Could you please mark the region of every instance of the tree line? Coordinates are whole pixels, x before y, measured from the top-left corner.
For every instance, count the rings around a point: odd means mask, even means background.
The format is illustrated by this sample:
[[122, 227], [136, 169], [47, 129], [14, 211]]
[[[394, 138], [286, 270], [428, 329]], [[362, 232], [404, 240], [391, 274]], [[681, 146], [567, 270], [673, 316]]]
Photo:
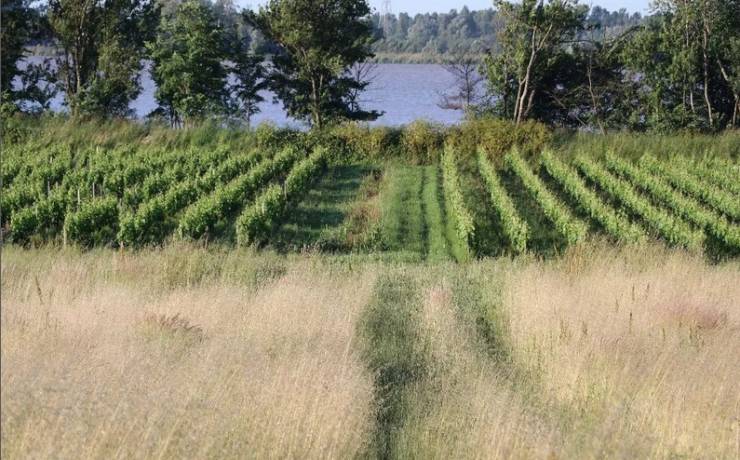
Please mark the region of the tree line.
[[[158, 107], [150, 116], [166, 118], [173, 126], [186, 126], [214, 116], [248, 121], [258, 110], [264, 89], [270, 89], [289, 115], [319, 128], [339, 119], [370, 120], [378, 118], [379, 112], [361, 110], [354, 95], [369, 84], [350, 71], [351, 67], [372, 58], [373, 34], [369, 6], [365, 0], [272, 0], [258, 10], [238, 10], [231, 1], [188, 0], [161, 2], [154, 0], [52, 0], [42, 9], [31, 7], [31, 0], [3, 1], [2, 52], [2, 88], [4, 113], [15, 110], [45, 111], [58, 90], [63, 91], [71, 117], [131, 117], [130, 103], [142, 92], [140, 77], [144, 65], [149, 62]], [[57, 56], [21, 66], [24, 49], [31, 40], [52, 42]], [[255, 30], [263, 43], [255, 43]], [[270, 52], [269, 61], [262, 53], [266, 50]], [[17, 77], [21, 85], [12, 84]]]
[[[491, 8], [474, 11], [464, 7], [458, 11], [453, 9], [447, 13], [430, 13], [418, 14], [413, 17], [406, 13], [382, 15], [376, 11], [372, 17], [377, 39], [373, 46], [373, 51], [379, 54], [402, 58], [403, 54], [419, 54], [428, 59], [456, 52], [461, 49], [480, 54], [495, 46], [497, 41], [497, 34], [502, 26], [502, 20], [496, 9]], [[617, 11], [610, 11], [596, 5], [587, 13], [586, 24], [600, 25], [600, 30], [606, 35], [616, 35], [642, 22], [643, 18], [640, 13], [629, 13], [624, 9]]]
[[[372, 12], [366, 0], [271, 0], [256, 10], [238, 10], [230, 0], [51, 0], [40, 8], [27, 0], [7, 0], [2, 3], [2, 74], [3, 114], [15, 110], [44, 111], [60, 89], [72, 117], [130, 117], [130, 103], [140, 94], [142, 66], [149, 64], [159, 106], [150, 116], [164, 118], [174, 126], [186, 126], [211, 117], [250, 121], [268, 88], [290, 116], [320, 128], [342, 120], [370, 121], [382, 114], [361, 108], [358, 95], [369, 85], [369, 73], [361, 67], [378, 52], [431, 52], [446, 55], [446, 66], [459, 80], [454, 93], [445, 96], [445, 107], [464, 110], [471, 116], [496, 116], [514, 121], [537, 120], [555, 126], [605, 131], [615, 129], [666, 131], [680, 129], [715, 131], [738, 126], [740, 114], [740, 0], [655, 0], [652, 16], [644, 17], [579, 5], [575, 0], [495, 0], [493, 9], [472, 12], [465, 8], [445, 14], [382, 16]], [[33, 43], [52, 43], [56, 56], [39, 62], [23, 62], [27, 47]]]

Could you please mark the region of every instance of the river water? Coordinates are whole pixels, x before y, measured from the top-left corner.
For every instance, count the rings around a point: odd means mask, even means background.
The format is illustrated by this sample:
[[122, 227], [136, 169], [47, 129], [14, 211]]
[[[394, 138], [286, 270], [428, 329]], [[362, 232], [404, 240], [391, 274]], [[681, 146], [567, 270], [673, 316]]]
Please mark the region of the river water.
[[[407, 124], [418, 119], [422, 119], [445, 124], [453, 124], [459, 122], [463, 116], [462, 111], [443, 109], [438, 106], [441, 94], [450, 90], [454, 83], [454, 78], [442, 66], [431, 64], [378, 64], [373, 72], [374, 77], [366, 90], [362, 95], [363, 108], [385, 112], [373, 125], [396, 126]], [[271, 122], [281, 126], [302, 127], [303, 123], [288, 117], [279, 102], [273, 104], [273, 94], [265, 93], [265, 101], [260, 106], [261, 111], [251, 119], [254, 125], [264, 122]], [[131, 105], [137, 118], [143, 118], [158, 106], [154, 96], [156, 86], [150, 76], [149, 71], [144, 70], [141, 80], [143, 91]], [[60, 94], [53, 103], [52, 110], [64, 110], [63, 98]]]

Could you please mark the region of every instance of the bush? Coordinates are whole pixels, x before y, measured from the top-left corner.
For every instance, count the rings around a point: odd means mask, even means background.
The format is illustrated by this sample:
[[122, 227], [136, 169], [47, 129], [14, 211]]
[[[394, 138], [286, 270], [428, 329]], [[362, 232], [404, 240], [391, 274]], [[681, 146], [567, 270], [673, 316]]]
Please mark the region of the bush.
[[435, 124], [422, 120], [418, 120], [402, 128], [401, 141], [401, 146], [403, 154], [407, 160], [414, 164], [430, 164], [437, 161], [445, 139], [445, 130], [443, 126]]
[[545, 125], [532, 121], [527, 121], [519, 125], [507, 120], [492, 118], [480, 118], [466, 121], [460, 125], [450, 128], [446, 141], [449, 146], [461, 157], [475, 158], [480, 146], [488, 153], [490, 159], [496, 163], [508, 153], [513, 146], [518, 146], [519, 152], [525, 155], [530, 155], [540, 152], [551, 142], [552, 133]]
[[399, 155], [400, 130], [386, 127], [371, 127], [367, 124], [352, 122], [338, 125], [332, 128], [327, 137], [321, 145], [330, 147], [332, 151], [339, 151], [343, 148], [346, 157], [364, 160], [362, 159], [378, 160]]

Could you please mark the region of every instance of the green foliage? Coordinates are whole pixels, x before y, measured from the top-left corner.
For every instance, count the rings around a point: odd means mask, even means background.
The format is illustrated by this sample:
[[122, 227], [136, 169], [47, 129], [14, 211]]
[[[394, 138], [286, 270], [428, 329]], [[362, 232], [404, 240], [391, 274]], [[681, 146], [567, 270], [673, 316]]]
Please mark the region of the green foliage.
[[581, 156], [576, 159], [576, 164], [583, 173], [602, 188], [605, 192], [619, 201], [632, 212], [642, 218], [646, 225], [671, 244], [694, 249], [700, 248], [704, 241], [704, 236], [703, 232], [695, 230], [680, 219], [651, 204], [647, 199], [639, 195], [629, 183], [614, 176], [594, 161]]
[[64, 224], [65, 240], [78, 243], [83, 246], [88, 247], [99, 245], [108, 245], [115, 242], [117, 233], [119, 212], [117, 200], [112, 197], [102, 197], [85, 202], [78, 211], [67, 214]]
[[401, 141], [401, 148], [406, 158], [414, 164], [430, 164], [436, 162], [438, 153], [442, 149], [444, 140], [444, 131], [443, 127], [422, 120], [418, 120], [402, 128]]
[[607, 166], [614, 171], [623, 175], [666, 205], [678, 215], [704, 229], [709, 234], [723, 242], [727, 247], [736, 250], [740, 250], [740, 227], [730, 224], [721, 216], [704, 208], [694, 200], [671, 187], [659, 177], [649, 173], [643, 169], [613, 155], [608, 155], [607, 160]]
[[84, 0], [50, 0], [49, 5], [49, 21], [54, 37], [59, 43], [63, 56], [58, 71], [72, 115], [94, 115], [99, 117], [126, 116], [130, 112], [129, 103], [138, 96], [141, 89], [139, 79], [144, 53], [144, 41], [148, 39], [153, 29], [152, 22], [159, 12], [155, 2], [147, 0], [119, 0], [104, 2], [92, 2]]
[[656, 4], [657, 12], [630, 41], [622, 56], [629, 70], [628, 79], [639, 76], [641, 91], [635, 92], [634, 102], [630, 102], [632, 127], [666, 132], [681, 128], [718, 130], [726, 126], [738, 126], [740, 111], [740, 64], [737, 58], [740, 47], [740, 4], [734, 0], [709, 0], [690, 2], [667, 0]]
[[698, 180], [687, 171], [678, 166], [672, 166], [668, 164], [659, 162], [653, 157], [646, 155], [641, 159], [641, 163], [655, 173], [660, 175], [665, 178], [678, 189], [689, 195], [697, 197], [719, 212], [736, 221], [740, 220], [740, 201], [725, 191]]
[[[372, 20], [376, 35], [380, 37], [373, 47], [379, 61], [386, 62], [420, 63], [439, 62], [454, 50], [462, 49], [479, 51], [482, 44], [491, 47], [497, 46], [497, 34], [500, 30], [500, 20], [495, 9], [491, 8], [471, 10], [464, 6], [447, 12], [430, 12], [411, 15], [404, 13], [383, 15], [380, 11], [373, 13]], [[595, 5], [591, 10], [587, 21], [587, 25], [598, 26], [598, 30], [606, 36], [615, 36], [624, 30], [640, 24], [642, 20], [640, 13], [630, 13], [623, 9], [616, 11], [610, 11]]]
[[371, 127], [367, 124], [355, 122], [346, 122], [332, 127], [330, 131], [330, 135], [338, 139], [340, 145], [345, 146], [349, 157], [361, 160], [378, 161], [389, 157], [405, 155], [400, 149], [400, 138], [402, 134], [399, 129], [382, 126], [376, 127]]
[[274, 71], [271, 77], [271, 88], [282, 102], [288, 114], [296, 118], [307, 120], [315, 127], [320, 129], [332, 122], [340, 119], [363, 120], [375, 120], [380, 114], [374, 111], [363, 111], [349, 100], [350, 95], [364, 89], [368, 82], [350, 75], [349, 70], [356, 64], [371, 58], [372, 27], [366, 17], [371, 12], [366, 0], [270, 0], [258, 13], [246, 12], [245, 17], [262, 32], [266, 38], [274, 43], [278, 49], [272, 60]]
[[227, 56], [223, 41], [223, 32], [210, 6], [199, 0], [187, 0], [178, 4], [172, 15], [163, 15], [154, 41], [148, 43], [147, 47], [153, 62], [152, 77], [158, 86], [155, 95], [160, 106], [159, 114], [166, 116], [174, 126], [183, 123], [191, 124], [195, 121], [204, 119], [207, 115], [224, 112], [226, 104], [226, 79], [227, 73], [223, 63]]
[[441, 163], [446, 214], [448, 221], [448, 225], [452, 227], [454, 238], [454, 244], [452, 244], [452, 250], [455, 257], [458, 261], [464, 261], [469, 259], [471, 255], [471, 246], [475, 231], [473, 218], [465, 203], [464, 196], [461, 188], [461, 184], [454, 153], [450, 148], [446, 148], [441, 159]]
[[524, 186], [541, 208], [546, 216], [555, 226], [558, 232], [568, 244], [575, 244], [583, 241], [586, 236], [588, 228], [584, 223], [573, 216], [567, 207], [552, 194], [532, 171], [529, 166], [521, 157], [515, 147], [504, 159], [508, 166], [519, 178]]
[[608, 234], [618, 241], [635, 242], [643, 241], [646, 236], [640, 227], [630, 222], [627, 217], [616, 212], [612, 208], [602, 201], [594, 191], [589, 189], [576, 172], [560, 161], [550, 151], [545, 151], [542, 155], [542, 163], [547, 171], [573, 199], [581, 209], [606, 230]]
[[533, 121], [526, 121], [518, 125], [510, 121], [491, 117], [484, 117], [468, 120], [455, 127], [450, 128], [445, 140], [446, 144], [450, 146], [461, 156], [475, 158], [479, 147], [484, 148], [491, 159], [500, 159], [516, 145], [523, 153], [528, 154], [542, 151], [551, 141], [552, 135], [549, 129], [543, 124]]
[[497, 99], [495, 110], [498, 115], [515, 120], [518, 124], [531, 117], [536, 110], [535, 103], [544, 100], [541, 94], [547, 94], [555, 88], [544, 87], [542, 83], [553, 70], [552, 66], [567, 55], [566, 43], [570, 42], [584, 26], [588, 8], [570, 0], [553, 0], [549, 2], [541, 2], [537, 0], [524, 0], [518, 3], [513, 3], [503, 0], [496, 0], [495, 4], [498, 14], [504, 19], [504, 24], [498, 35], [498, 45], [485, 61], [485, 72], [487, 76], [489, 89]]
[[248, 245], [265, 242], [283, 217], [289, 203], [297, 199], [306, 192], [309, 186], [326, 167], [327, 150], [319, 147], [308, 157], [295, 166], [287, 177], [282, 187], [273, 185], [257, 197], [253, 205], [246, 208], [236, 223], [238, 243], [242, 245]]
[[488, 190], [491, 201], [502, 223], [502, 230], [508, 241], [512, 250], [516, 253], [521, 253], [525, 251], [529, 230], [527, 224], [520, 216], [507, 192], [501, 184], [497, 172], [489, 160], [486, 151], [480, 147], [478, 155], [478, 164], [480, 173], [483, 178]]
[[13, 79], [21, 73], [17, 65], [24, 53], [24, 48], [31, 32], [33, 14], [29, 0], [6, 0], [1, 4], [2, 24], [2, 29], [0, 33], [0, 47], [2, 51], [0, 58], [0, 93], [2, 93], [4, 102], [6, 98], [11, 98], [12, 84]]

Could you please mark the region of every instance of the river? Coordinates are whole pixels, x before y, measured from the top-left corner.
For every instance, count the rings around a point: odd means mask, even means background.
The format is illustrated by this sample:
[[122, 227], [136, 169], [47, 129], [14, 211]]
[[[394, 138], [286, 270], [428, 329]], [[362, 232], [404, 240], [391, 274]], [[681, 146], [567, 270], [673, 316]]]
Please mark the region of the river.
[[[362, 95], [362, 108], [378, 110], [385, 113], [372, 125], [395, 126], [407, 124], [418, 119], [422, 119], [445, 124], [453, 124], [459, 122], [463, 116], [462, 111], [443, 109], [438, 106], [441, 94], [450, 90], [454, 83], [454, 77], [441, 66], [433, 64], [378, 64], [373, 72], [374, 77], [366, 90]], [[261, 111], [251, 119], [254, 125], [264, 122], [270, 122], [282, 126], [302, 127], [303, 123], [287, 116], [280, 103], [273, 103], [273, 94], [265, 93], [265, 101], [260, 106]], [[137, 118], [143, 118], [158, 106], [154, 96], [156, 87], [147, 69], [141, 77], [142, 91], [138, 98], [130, 104]], [[60, 94], [52, 104], [52, 110], [64, 110], [63, 98]]]

